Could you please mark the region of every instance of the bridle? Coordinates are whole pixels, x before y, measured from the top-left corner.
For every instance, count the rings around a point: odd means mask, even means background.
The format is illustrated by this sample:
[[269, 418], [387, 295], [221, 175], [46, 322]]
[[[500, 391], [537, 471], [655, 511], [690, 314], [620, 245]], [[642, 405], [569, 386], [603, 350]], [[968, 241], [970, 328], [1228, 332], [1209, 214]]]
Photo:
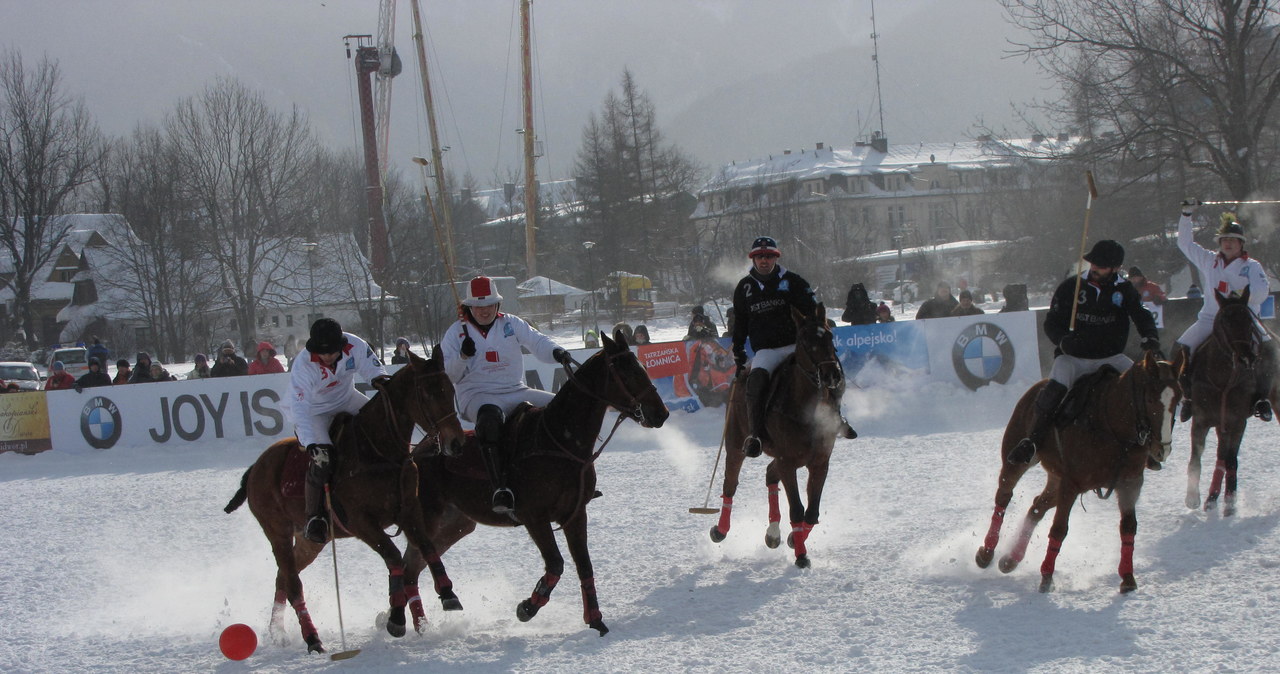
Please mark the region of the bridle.
[[[1135, 364], [1124, 376], [1130, 380], [1130, 390], [1132, 398], [1132, 408], [1135, 412], [1133, 438], [1126, 441], [1118, 437], [1124, 449], [1116, 456], [1112, 481], [1105, 491], [1100, 487], [1094, 490], [1099, 499], [1108, 499], [1114, 490], [1120, 476], [1120, 473], [1131, 450], [1145, 448], [1149, 456], [1156, 457], [1152, 450], [1158, 446], [1170, 451], [1172, 446], [1172, 437], [1160, 440], [1157, 444], [1152, 445], [1152, 430], [1148, 420], [1151, 413], [1145, 399], [1145, 385], [1139, 382], [1140, 377], [1145, 378], [1152, 375], [1144, 369], [1141, 375], [1134, 371], [1142, 368], [1141, 364]], [[1155, 380], [1163, 382], [1162, 378], [1157, 374]], [[1169, 451], [1164, 451], [1162, 455], [1167, 456]]]
[[[447, 374], [442, 371], [419, 373], [415, 370], [412, 384], [410, 405], [414, 407], [409, 416], [412, 423], [405, 434], [400, 433], [401, 424], [390, 392], [386, 387], [386, 381], [381, 381], [374, 385], [383, 400], [383, 408], [388, 420], [389, 426], [397, 437], [398, 445], [405, 447], [407, 451], [411, 451], [413, 427], [419, 425], [418, 418], [425, 422], [423, 444], [439, 443], [440, 429], [449, 419], [457, 417], [457, 412], [453, 405], [449, 404], [449, 411], [438, 418], [433, 418], [429, 407], [430, 401], [427, 391], [427, 386], [422, 385], [423, 381], [435, 378], [447, 378]], [[381, 455], [367, 430], [363, 432], [366, 440]], [[405, 367], [415, 367], [411, 364]]]
[[643, 425], [646, 420], [640, 396], [651, 392], [657, 397], [656, 387], [646, 375], [647, 386], [637, 395], [632, 393], [624, 380], [616, 363], [619, 359], [636, 357], [628, 348], [613, 354], [607, 354], [603, 351], [599, 352], [604, 358], [606, 373], [610, 381], [630, 398], [623, 402], [610, 400], [603, 395], [595, 392], [579, 380], [576, 371], [583, 366], [571, 357], [563, 366], [569, 383], [576, 385], [587, 396], [620, 412], [619, 425], [624, 418], [629, 418]]
[[[819, 391], [839, 388], [839, 384], [843, 379], [843, 369], [834, 348], [831, 349], [831, 357], [821, 360], [817, 360], [808, 348], [800, 348], [801, 340], [797, 340], [797, 348], [796, 369]], [[823, 367], [834, 367], [835, 371], [839, 376], [834, 383], [823, 385]], [[812, 327], [818, 327], [820, 330], [819, 339], [825, 335], [827, 339], [831, 340], [831, 332], [824, 326], [811, 325], [807, 323], [799, 329], [801, 334]], [[804, 354], [804, 360], [808, 361], [809, 367], [805, 367], [798, 354]]]

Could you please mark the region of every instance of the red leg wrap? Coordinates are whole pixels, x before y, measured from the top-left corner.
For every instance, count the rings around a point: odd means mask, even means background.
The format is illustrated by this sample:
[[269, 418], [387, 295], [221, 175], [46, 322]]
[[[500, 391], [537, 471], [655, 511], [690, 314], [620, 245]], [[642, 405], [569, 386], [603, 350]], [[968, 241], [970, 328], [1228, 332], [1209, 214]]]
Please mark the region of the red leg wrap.
[[599, 609], [595, 586], [593, 577], [589, 577], [582, 580], [581, 585], [582, 595], [584, 610], [584, 623], [590, 624], [594, 621], [602, 619], [602, 615]]
[[997, 506], [994, 510], [991, 520], [989, 529], [984, 540], [984, 547], [988, 550], [994, 550], [999, 542], [999, 536], [1005, 514], [1005, 508]]
[[1014, 548], [1009, 554], [1014, 561], [1021, 562], [1024, 558], [1035, 524], [1033, 521], [1025, 520], [1019, 532]]
[[445, 590], [452, 590], [453, 586], [451, 580], [448, 576], [440, 557], [436, 554], [426, 559], [428, 568], [432, 575], [435, 590], [438, 594]]
[[1050, 537], [1047, 550], [1046, 555], [1041, 567], [1041, 575], [1049, 575], [1054, 573], [1056, 559], [1061, 549], [1062, 541], [1056, 538]]
[[733, 499], [730, 497], [722, 497], [722, 506], [719, 521], [716, 527], [721, 534], [727, 534], [730, 527], [730, 523]]
[[389, 566], [389, 595], [391, 607], [403, 607], [406, 603], [406, 595], [404, 583], [404, 570], [403, 566]]
[[779, 484], [773, 484], [768, 486], [769, 523], [781, 522], [781, 517], [779, 503]]
[[1225, 467], [1223, 462], [1219, 461], [1216, 465], [1211, 482], [1210, 488], [1207, 497], [1208, 501], [1216, 500], [1220, 493], [1221, 487], [1225, 472]]
[[547, 573], [538, 582], [529, 600], [533, 605], [540, 608], [548, 603], [551, 593], [558, 583], [560, 576]]
[[1118, 572], [1122, 577], [1133, 573], [1133, 562], [1134, 540], [1135, 536], [1132, 534], [1121, 534], [1121, 554]]
[[318, 635], [317, 631], [311, 619], [304, 600], [300, 600], [292, 604], [297, 615], [303, 637], [307, 639]]
[[806, 541], [814, 525], [809, 524], [805, 522], [792, 522], [792, 539], [795, 555], [799, 557], [807, 554]]
[[415, 585], [405, 585], [404, 590], [406, 597], [406, 603], [413, 618], [415, 631], [420, 631], [424, 629], [426, 625], [426, 621], [424, 609], [420, 595], [419, 586]]

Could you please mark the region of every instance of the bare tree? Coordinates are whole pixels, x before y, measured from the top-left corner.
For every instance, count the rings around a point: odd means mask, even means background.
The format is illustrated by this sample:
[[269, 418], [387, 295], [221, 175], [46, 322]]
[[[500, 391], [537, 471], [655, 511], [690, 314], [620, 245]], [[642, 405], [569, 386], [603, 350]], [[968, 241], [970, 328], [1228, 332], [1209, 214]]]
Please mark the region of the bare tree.
[[[1246, 199], [1260, 187], [1274, 184], [1277, 141], [1276, 101], [1280, 93], [1280, 37], [1274, 0], [1002, 0], [1012, 22], [1028, 31], [1031, 38], [1017, 45], [1017, 51], [1033, 58], [1063, 85], [1064, 98], [1053, 107], [1094, 139], [1087, 150], [1094, 159], [1109, 159], [1129, 153], [1173, 159], [1186, 166], [1206, 169], [1219, 178], [1232, 199]], [[1143, 166], [1158, 170], [1159, 162], [1146, 162]]]
[[7, 285], [14, 294], [14, 319], [31, 347], [40, 341], [31, 307], [31, 292], [43, 267], [60, 251], [71, 227], [70, 220], [61, 216], [81, 189], [92, 181], [96, 167], [106, 158], [107, 146], [81, 100], [71, 98], [63, 89], [58, 64], [45, 58], [29, 70], [19, 52], [11, 51], [0, 60], [0, 240], [12, 268], [9, 274], [0, 275], [0, 284]]
[[273, 286], [297, 272], [284, 262], [292, 258], [282, 250], [298, 248], [305, 237], [314, 232], [316, 215], [311, 176], [317, 164], [318, 149], [306, 119], [296, 107], [284, 114], [271, 110], [261, 96], [234, 80], [220, 80], [198, 95], [181, 101], [167, 120], [168, 135], [179, 151], [185, 198], [194, 201], [203, 251], [216, 263], [219, 276], [218, 290], [236, 318], [242, 344], [252, 342], [259, 301], [273, 292]]

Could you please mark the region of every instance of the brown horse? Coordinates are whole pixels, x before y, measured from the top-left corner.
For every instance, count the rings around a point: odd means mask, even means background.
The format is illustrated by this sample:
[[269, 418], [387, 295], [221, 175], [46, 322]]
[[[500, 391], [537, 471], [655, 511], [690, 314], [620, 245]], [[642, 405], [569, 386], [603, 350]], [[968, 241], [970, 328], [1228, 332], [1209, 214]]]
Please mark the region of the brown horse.
[[[491, 511], [492, 488], [483, 467], [475, 439], [471, 436], [460, 458], [434, 456], [424, 459], [418, 492], [432, 545], [442, 553], [475, 529], [476, 524], [504, 527], [523, 525], [544, 559], [544, 574], [529, 597], [519, 604], [515, 613], [521, 622], [530, 620], [547, 603], [564, 570], [564, 559], [556, 543], [552, 524], [560, 525], [580, 580], [585, 622], [602, 636], [608, 632], [599, 609], [587, 539], [587, 504], [596, 494], [595, 460], [605, 446], [595, 447], [608, 408], [619, 410], [619, 424], [627, 417], [650, 429], [661, 427], [670, 413], [620, 330], [615, 330], [613, 339], [602, 336], [603, 347], [576, 369], [546, 408], [533, 408], [521, 415], [514, 415], [506, 430], [510, 471], [509, 485], [515, 495], [515, 511], [508, 517]], [[416, 550], [409, 550], [405, 579], [413, 581], [424, 565]]]
[[[1022, 561], [1033, 530], [1049, 509], [1057, 508], [1049, 535], [1048, 549], [1041, 567], [1040, 592], [1050, 592], [1056, 559], [1067, 533], [1070, 512], [1077, 496], [1093, 489], [1105, 498], [1114, 489], [1121, 516], [1120, 592], [1130, 592], [1138, 587], [1133, 574], [1132, 556], [1137, 524], [1135, 508], [1142, 488], [1148, 457], [1163, 462], [1171, 448], [1174, 411], [1182, 394], [1177, 378], [1185, 362], [1181, 353], [1172, 365], [1148, 352], [1145, 358], [1118, 376], [1113, 375], [1094, 386], [1076, 422], [1054, 429], [1035, 456], [1049, 475], [1043, 491], [1034, 499], [1020, 529], [1015, 545], [1000, 561], [999, 569], [1008, 574]], [[1004, 435], [1001, 450], [1001, 469], [990, 528], [975, 558], [978, 566], [985, 569], [992, 561], [1006, 510], [1019, 479], [1034, 464], [1008, 464], [1007, 455], [1030, 432], [1036, 397], [1045, 381], [1032, 386], [1017, 403]]]
[[[378, 393], [354, 416], [335, 420], [332, 488], [334, 528], [339, 536], [354, 536], [369, 545], [384, 559], [390, 574], [390, 612], [386, 630], [395, 637], [405, 635], [405, 603], [421, 611], [417, 582], [405, 583], [403, 556], [384, 530], [393, 524], [402, 528], [411, 544], [420, 546], [431, 563], [435, 588], [445, 610], [461, 610], [451, 583], [429, 539], [417, 501], [419, 472], [410, 452], [410, 441], [415, 425], [423, 428], [434, 445], [459, 450], [463, 434], [454, 409], [454, 389], [443, 368], [439, 349], [430, 361], [410, 354], [410, 362], [390, 377], [377, 383]], [[239, 490], [224, 509], [230, 513], [246, 501], [269, 541], [278, 567], [270, 630], [276, 641], [283, 641], [283, 616], [286, 598], [296, 612], [309, 652], [325, 652], [304, 600], [300, 571], [308, 566], [324, 547], [299, 535], [307, 519], [300, 489], [286, 496], [286, 482], [299, 483], [309, 459], [296, 438], [289, 437], [271, 445], [244, 474]]]
[[1223, 498], [1223, 516], [1234, 515], [1237, 480], [1238, 453], [1254, 400], [1257, 368], [1267, 366], [1267, 360], [1261, 357], [1260, 348], [1271, 348], [1262, 344], [1255, 319], [1248, 305], [1248, 287], [1240, 297], [1217, 296], [1220, 308], [1215, 318], [1211, 335], [1196, 351], [1190, 375], [1190, 396], [1192, 404], [1191, 449], [1187, 472], [1186, 507], [1194, 509], [1200, 507], [1201, 461], [1209, 428], [1217, 429], [1217, 459], [1204, 509], [1209, 511], [1215, 507], [1220, 494]]
[[[811, 316], [792, 309], [797, 330], [796, 353], [782, 362], [771, 378], [771, 394], [763, 451], [772, 458], [766, 468], [766, 481], [769, 497], [769, 522], [765, 539], [767, 547], [776, 548], [781, 544], [778, 492], [780, 480], [786, 490], [792, 531], [787, 540], [795, 553], [795, 564], [803, 569], [810, 566], [806, 545], [807, 538], [819, 519], [820, 502], [839, 425], [838, 406], [844, 383], [844, 376], [826, 318], [824, 307], [820, 302]], [[725, 437], [726, 448], [722, 501], [719, 523], [710, 529], [713, 542], [722, 542], [729, 532], [733, 498], [739, 483], [739, 475], [745, 456], [740, 449], [749, 431], [749, 408], [745, 400], [745, 377], [740, 377], [732, 384], [726, 422]], [[806, 508], [800, 494], [797, 473], [802, 466], [808, 470], [807, 493], [809, 504]]]

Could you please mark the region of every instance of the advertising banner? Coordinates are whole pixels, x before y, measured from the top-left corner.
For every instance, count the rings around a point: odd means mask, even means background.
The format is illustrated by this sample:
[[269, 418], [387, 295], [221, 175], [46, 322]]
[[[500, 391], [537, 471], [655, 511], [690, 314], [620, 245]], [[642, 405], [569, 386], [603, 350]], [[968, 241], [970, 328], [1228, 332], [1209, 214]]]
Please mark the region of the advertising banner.
[[27, 454], [33, 454], [51, 449], [50, 426], [45, 392], [32, 392], [0, 393], [0, 453], [9, 451]]

